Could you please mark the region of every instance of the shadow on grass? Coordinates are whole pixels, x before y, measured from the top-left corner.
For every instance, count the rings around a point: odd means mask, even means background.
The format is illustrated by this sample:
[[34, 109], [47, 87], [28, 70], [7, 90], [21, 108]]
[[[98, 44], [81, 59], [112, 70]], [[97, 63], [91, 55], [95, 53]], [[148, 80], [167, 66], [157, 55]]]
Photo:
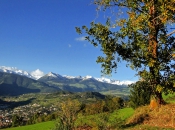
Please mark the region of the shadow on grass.
[[137, 125], [139, 125], [143, 123], [145, 119], [146, 121], [149, 117], [149, 115], [147, 114], [142, 114], [137, 117], [133, 118], [133, 120], [132, 120], [128, 123], [121, 126], [122, 129], [133, 127]]

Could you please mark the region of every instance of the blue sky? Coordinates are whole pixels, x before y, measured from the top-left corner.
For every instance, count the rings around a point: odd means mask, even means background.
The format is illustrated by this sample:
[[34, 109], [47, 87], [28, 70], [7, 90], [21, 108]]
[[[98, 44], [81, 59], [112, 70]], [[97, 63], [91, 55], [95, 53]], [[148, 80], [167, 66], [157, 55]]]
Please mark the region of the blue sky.
[[[90, 75], [96, 77], [101, 77], [101, 65], [96, 63], [97, 56], [101, 55], [100, 48], [96, 48], [92, 45], [86, 41], [82, 40], [83, 35], [78, 35], [75, 30], [75, 27], [80, 27], [83, 25], [89, 25], [90, 22], [94, 20], [101, 22], [105, 21], [103, 12], [101, 16], [97, 17], [97, 13], [95, 10], [95, 6], [91, 4], [91, 0], [0, 0], [0, 66], [16, 67], [23, 70], [29, 71], [29, 72], [34, 70], [39, 69], [45, 73], [52, 72], [64, 75], [78, 76], [79, 75], [83, 76]], [[135, 72], [130, 69], [125, 67], [127, 65], [124, 63], [120, 63], [116, 74], [112, 74], [111, 79], [124, 80], [137, 80], [137, 77], [134, 76]]]

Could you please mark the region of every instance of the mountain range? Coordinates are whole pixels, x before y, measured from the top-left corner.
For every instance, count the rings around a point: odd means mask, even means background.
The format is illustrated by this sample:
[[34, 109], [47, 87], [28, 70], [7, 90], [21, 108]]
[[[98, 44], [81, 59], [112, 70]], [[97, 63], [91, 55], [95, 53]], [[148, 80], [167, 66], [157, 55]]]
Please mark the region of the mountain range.
[[106, 77], [97, 78], [90, 76], [88, 76], [88, 75], [84, 77], [80, 76], [74, 77], [75, 76], [61, 75], [57, 74], [53, 72], [49, 72], [48, 74], [44, 75], [44, 73], [38, 69], [34, 71], [33, 71], [30, 73], [26, 71], [15, 68], [17, 67], [12, 67], [0, 66], [0, 72], [3, 72], [16, 74], [30, 78], [37, 80], [43, 76], [47, 76], [45, 75], [52, 77], [52, 76], [54, 77], [58, 77], [56, 76], [69, 79], [92, 79], [96, 80], [100, 82], [112, 84], [121, 85], [128, 85], [133, 83], [136, 81], [128, 81], [130, 80], [122, 81], [116, 80], [105, 78]]
[[105, 78], [95, 78], [91, 76], [84, 76], [86, 77], [78, 76], [76, 77], [64, 75], [63, 76], [55, 73], [51, 72], [45, 75], [39, 70], [33, 71], [33, 73], [30, 73], [26, 71], [20, 70], [16, 68], [12, 67], [8, 67], [2, 66], [4, 67], [0, 67], [0, 95], [18, 95], [28, 93], [40, 93], [38, 92], [45, 93], [50, 93], [58, 91], [80, 92], [104, 92], [111, 91], [119, 93], [129, 93], [128, 84], [134, 83], [132, 81], [122, 82], [121, 82], [117, 80], [112, 80]]

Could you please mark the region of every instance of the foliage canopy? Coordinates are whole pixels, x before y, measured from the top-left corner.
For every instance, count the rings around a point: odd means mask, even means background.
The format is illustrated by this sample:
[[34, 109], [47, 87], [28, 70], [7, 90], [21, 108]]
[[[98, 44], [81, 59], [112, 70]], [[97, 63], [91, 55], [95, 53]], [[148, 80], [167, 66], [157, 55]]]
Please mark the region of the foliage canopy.
[[173, 27], [175, 22], [175, 0], [94, 0], [94, 4], [97, 5], [97, 10], [101, 10], [106, 11], [113, 10], [111, 16], [117, 16], [116, 18], [108, 17], [105, 24], [92, 22], [91, 23], [89, 28], [86, 26], [82, 26], [82, 28], [76, 27], [76, 31], [80, 34], [84, 32], [87, 34], [86, 39], [95, 46], [99, 46], [104, 54], [104, 56], [100, 56], [96, 59], [99, 64], [100, 62], [103, 69], [102, 72], [105, 74], [111, 74], [112, 71], [117, 68], [117, 62], [120, 62], [122, 60], [127, 61], [129, 66], [133, 69], [137, 71], [139, 76], [144, 80], [149, 82], [152, 86], [153, 93], [160, 99], [162, 98], [161, 94], [164, 90], [164, 92], [170, 92], [174, 91], [175, 83], [175, 61], [174, 57], [175, 53], [175, 38], [173, 35], [174, 31], [170, 30], [169, 28]]

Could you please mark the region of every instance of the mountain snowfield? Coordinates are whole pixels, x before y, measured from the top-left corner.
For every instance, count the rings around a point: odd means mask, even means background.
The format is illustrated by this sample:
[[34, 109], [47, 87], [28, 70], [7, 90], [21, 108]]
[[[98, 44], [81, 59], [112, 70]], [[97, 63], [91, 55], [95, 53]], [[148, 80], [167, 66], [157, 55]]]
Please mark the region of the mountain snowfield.
[[103, 77], [99, 78], [95, 78], [91, 76], [88, 75], [84, 77], [80, 76], [74, 77], [75, 76], [62, 75], [64, 76], [51, 72], [49, 72], [49, 73], [45, 75], [43, 71], [42, 73], [42, 71], [38, 69], [29, 73], [29, 72], [22, 70], [19, 69], [15, 67], [12, 67], [0, 66], [0, 72], [3, 72], [17, 74], [23, 76], [24, 76], [37, 80], [43, 76], [49, 76], [55, 78], [67, 78], [69, 79], [76, 78], [84, 80], [89, 79], [97, 80], [97, 81], [111, 84], [122, 85], [128, 85], [136, 82], [134, 81], [130, 81], [128, 80], [122, 81], [110, 79]]

